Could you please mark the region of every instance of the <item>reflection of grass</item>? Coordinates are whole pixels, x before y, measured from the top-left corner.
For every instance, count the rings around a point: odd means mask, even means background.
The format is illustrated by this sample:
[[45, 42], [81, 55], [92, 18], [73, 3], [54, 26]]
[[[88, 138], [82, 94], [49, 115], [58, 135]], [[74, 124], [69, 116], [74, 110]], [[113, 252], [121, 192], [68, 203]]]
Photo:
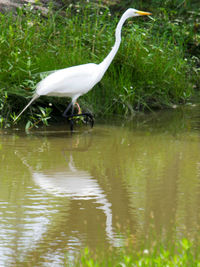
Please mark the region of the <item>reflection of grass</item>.
[[[105, 7], [97, 7], [90, 3], [83, 7], [77, 4], [75, 8], [68, 8], [63, 17], [49, 8], [49, 12], [45, 17], [38, 11], [32, 10], [31, 5], [23, 9], [18, 9], [17, 17], [10, 13], [6, 14], [0, 14], [0, 82], [0, 89], [1, 99], [5, 92], [8, 96], [6, 102], [4, 100], [4, 109], [1, 109], [0, 122], [9, 125], [5, 122], [10, 120], [10, 114], [17, 114], [27, 102], [25, 98], [33, 93], [36, 84], [41, 78], [38, 73], [90, 62], [100, 63], [110, 50], [114, 42], [114, 31], [119, 18], [111, 16]], [[118, 54], [102, 81], [88, 94], [82, 98], [82, 102], [87, 104], [88, 108], [99, 114], [105, 113], [109, 114], [113, 113], [130, 114], [135, 109], [142, 109], [148, 107], [158, 107], [183, 101], [189, 97], [192, 91], [186, 74], [188, 70], [188, 64], [184, 59], [183, 52], [184, 48], [183, 41], [177, 34], [179, 27], [175, 23], [170, 23], [168, 18], [162, 21], [162, 33], [159, 33], [158, 28], [161, 23], [160, 19], [153, 21], [147, 19], [145, 24], [141, 18], [134, 18], [134, 27], [128, 22], [123, 29], [123, 40]], [[53, 98], [52, 102], [53, 114], [63, 111], [65, 104], [62, 99]], [[44, 100], [40, 99], [28, 109], [39, 114], [38, 109], [34, 109], [38, 102], [40, 106]], [[26, 112], [23, 116], [31, 117], [31, 113]], [[170, 36], [168, 33], [170, 27]]]
[[94, 266], [96, 267], [100, 266], [111, 267], [116, 266], [125, 267], [129, 266], [138, 267], [165, 267], [163, 266], [172, 267], [200, 267], [200, 253], [196, 252], [200, 250], [192, 248], [192, 243], [187, 240], [188, 239], [184, 239], [177, 244], [175, 249], [171, 250], [162, 247], [162, 246], [149, 249], [144, 249], [140, 252], [134, 251], [134, 248], [130, 249], [131, 248], [118, 249], [114, 249], [106, 254], [99, 253], [93, 254], [86, 248], [82, 253], [79, 259], [74, 264], [74, 266]]

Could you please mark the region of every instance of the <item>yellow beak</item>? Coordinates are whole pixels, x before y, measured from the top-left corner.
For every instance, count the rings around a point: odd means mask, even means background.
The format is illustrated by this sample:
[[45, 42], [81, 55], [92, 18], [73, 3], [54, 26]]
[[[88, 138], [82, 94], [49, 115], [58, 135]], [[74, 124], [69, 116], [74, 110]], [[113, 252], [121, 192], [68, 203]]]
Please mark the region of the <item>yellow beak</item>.
[[135, 12], [142, 16], [145, 15], [151, 15], [152, 13], [140, 11], [137, 11]]

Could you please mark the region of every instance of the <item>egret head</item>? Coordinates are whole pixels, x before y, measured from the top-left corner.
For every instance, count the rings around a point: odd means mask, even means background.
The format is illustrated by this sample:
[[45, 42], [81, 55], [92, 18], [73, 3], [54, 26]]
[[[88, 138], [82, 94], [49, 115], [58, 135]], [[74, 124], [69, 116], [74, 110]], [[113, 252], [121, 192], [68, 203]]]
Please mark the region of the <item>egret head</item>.
[[132, 8], [130, 8], [124, 13], [127, 13], [128, 18], [129, 17], [142, 16], [147, 15], [151, 15], [151, 13], [149, 12], [140, 11], [136, 9]]

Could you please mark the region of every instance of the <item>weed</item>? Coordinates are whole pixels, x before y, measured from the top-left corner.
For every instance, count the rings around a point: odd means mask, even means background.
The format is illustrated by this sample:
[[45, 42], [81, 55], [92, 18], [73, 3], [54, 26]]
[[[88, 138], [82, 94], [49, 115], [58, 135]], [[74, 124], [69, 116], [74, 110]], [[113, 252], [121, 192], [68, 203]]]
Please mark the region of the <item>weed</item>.
[[95, 255], [87, 248], [85, 248], [79, 258], [75, 260], [74, 264], [71, 263], [71, 266], [89, 266], [93, 267], [103, 266], [109, 267], [110, 266], [120, 266], [127, 267], [129, 266], [134, 267], [138, 266], [145, 267], [155, 267], [153, 266], [162, 267], [167, 266], [176, 267], [200, 266], [200, 255], [195, 253], [195, 249], [190, 241], [186, 239], [184, 239], [176, 243], [174, 248], [164, 248], [160, 243], [159, 247], [158, 245], [152, 249], [141, 249], [138, 253], [134, 248], [130, 248], [113, 249], [112, 252], [109, 252], [104, 255], [99, 251], [96, 252]]

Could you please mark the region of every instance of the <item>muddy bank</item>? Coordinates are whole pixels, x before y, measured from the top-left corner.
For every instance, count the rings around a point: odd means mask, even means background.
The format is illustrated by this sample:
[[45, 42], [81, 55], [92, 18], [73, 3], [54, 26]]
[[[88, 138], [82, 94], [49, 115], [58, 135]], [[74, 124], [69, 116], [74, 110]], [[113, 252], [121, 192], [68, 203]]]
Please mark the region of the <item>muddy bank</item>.
[[[48, 0], [42, 0], [38, 2], [37, 4], [35, 0], [1, 0], [0, 3], [0, 12], [7, 12], [13, 10], [17, 10], [15, 9], [19, 7], [23, 7], [23, 6], [31, 3], [35, 9], [38, 9], [44, 12], [48, 11], [47, 10], [47, 6], [49, 2]], [[62, 6], [62, 1], [60, 0], [56, 0], [58, 1], [54, 1], [54, 4], [56, 8], [61, 8]]]

